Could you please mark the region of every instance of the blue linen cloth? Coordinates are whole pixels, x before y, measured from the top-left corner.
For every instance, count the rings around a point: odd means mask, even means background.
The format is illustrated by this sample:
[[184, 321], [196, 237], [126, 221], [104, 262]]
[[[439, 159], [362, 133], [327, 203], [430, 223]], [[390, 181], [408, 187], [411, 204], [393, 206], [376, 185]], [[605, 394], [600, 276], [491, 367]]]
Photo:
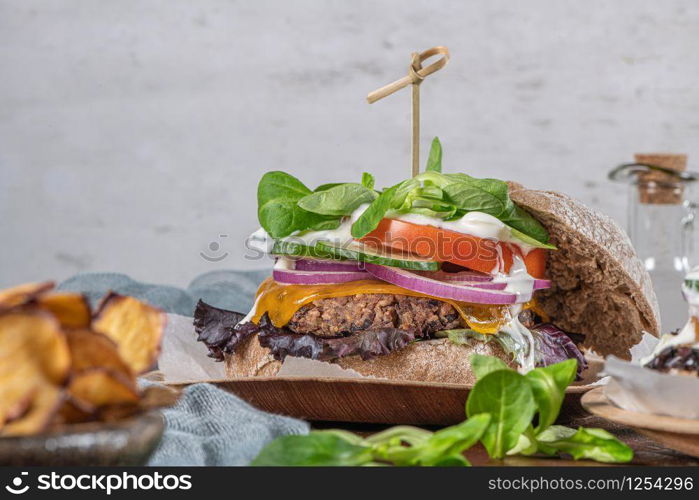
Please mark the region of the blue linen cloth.
[[[309, 426], [306, 422], [257, 410], [236, 396], [208, 384], [195, 384], [186, 388], [177, 404], [163, 411], [166, 425], [161, 443], [150, 459], [149, 465], [161, 466], [224, 465], [246, 465], [254, 458], [262, 447], [276, 437], [289, 434], [304, 434], [309, 432]], [[201, 299], [214, 306], [240, 311], [250, 309], [257, 286], [270, 272], [266, 271], [215, 271], [198, 276], [185, 290], [170, 286], [140, 283], [123, 274], [111, 273], [90, 273], [75, 276], [58, 285], [60, 290], [83, 292], [94, 305], [109, 290], [135, 297], [163, 309], [169, 313], [191, 316], [197, 301]]]

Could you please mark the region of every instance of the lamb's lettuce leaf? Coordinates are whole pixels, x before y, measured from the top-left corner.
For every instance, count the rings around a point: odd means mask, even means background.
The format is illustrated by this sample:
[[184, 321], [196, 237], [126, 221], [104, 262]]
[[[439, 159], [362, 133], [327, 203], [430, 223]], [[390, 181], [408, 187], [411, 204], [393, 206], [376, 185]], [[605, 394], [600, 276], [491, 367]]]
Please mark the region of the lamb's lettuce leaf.
[[426, 171], [430, 171], [441, 172], [442, 168], [442, 148], [439, 140], [436, 136], [432, 142], [431, 147], [428, 158], [426, 167]]
[[265, 174], [260, 181], [257, 192], [258, 204], [258, 218], [263, 228], [274, 238], [280, 238], [288, 236], [296, 231], [333, 229], [338, 227], [340, 223], [340, 217], [320, 214], [307, 211], [298, 205], [299, 200], [311, 193], [310, 189], [293, 176], [279, 171], [273, 171]]
[[579, 427], [577, 430], [555, 424], [537, 435], [538, 451], [550, 455], [555, 455], [562, 452], [570, 455], [575, 459], [591, 459], [599, 462], [618, 463], [629, 462], [633, 457], [633, 450], [610, 433], [602, 429], [596, 428], [587, 428]]
[[565, 390], [576, 377], [577, 363], [576, 359], [568, 359], [568, 360], [548, 366], [538, 368], [527, 373], [526, 376], [530, 384], [531, 389], [539, 411], [539, 418], [537, 431], [547, 428], [554, 423], [558, 415], [565, 396]]
[[334, 216], [344, 216], [351, 215], [360, 205], [374, 201], [378, 195], [375, 191], [361, 184], [355, 183], [343, 183], [321, 191], [317, 191], [306, 195], [298, 200], [298, 206], [302, 209], [316, 214]]
[[[532, 370], [539, 375], [521, 375], [496, 358], [474, 355], [470, 361], [479, 377], [467, 400], [466, 410], [469, 417], [465, 422], [434, 432], [410, 426], [397, 426], [365, 438], [343, 430], [314, 431], [305, 436], [284, 436], [273, 441], [262, 450], [251, 465], [389, 465], [412, 466], [466, 466], [470, 464], [462, 453], [480, 440], [491, 458], [502, 458], [507, 455], [569, 455], [576, 459], [588, 459], [611, 463], [629, 462], [633, 456], [633, 450], [605, 430], [580, 428], [576, 430], [558, 425], [551, 425], [551, 415], [558, 414], [562, 400], [561, 392], [572, 379], [574, 361]], [[533, 416], [539, 410], [539, 426], [533, 428]], [[543, 392], [552, 392], [553, 396], [541, 397]]]
[[478, 380], [470, 392], [466, 405], [466, 413], [468, 417], [482, 413], [487, 413], [491, 415], [491, 421], [481, 440], [491, 458], [503, 458], [508, 451], [516, 446], [520, 436], [530, 424], [536, 410], [536, 403], [533, 396], [531, 387], [526, 378], [513, 370], [500, 369], [489, 373]]
[[347, 438], [334, 433], [318, 431], [305, 435], [287, 435], [276, 439], [266, 446], [250, 464], [254, 466], [353, 466], [367, 464], [372, 458], [371, 448], [363, 445], [350, 442]]
[[336, 183], [324, 184], [312, 191], [293, 176], [279, 171], [269, 172], [263, 176], [258, 187], [258, 217], [263, 228], [274, 238], [282, 238], [298, 231], [333, 229], [339, 226], [342, 217], [349, 215], [362, 204], [369, 203], [369, 208], [352, 224], [351, 233], [354, 238], [361, 238], [376, 228], [381, 220], [388, 215], [414, 213], [449, 221], [455, 220], [472, 211], [479, 211], [496, 217], [511, 228], [514, 236], [525, 243], [536, 247], [552, 249], [548, 242], [549, 236], [545, 228], [533, 217], [510, 199], [506, 182], [495, 179], [478, 179], [465, 174], [442, 174], [442, 146], [436, 137], [432, 143], [425, 171], [414, 178], [408, 179], [378, 193], [374, 189], [375, 177], [365, 172], [360, 183]]

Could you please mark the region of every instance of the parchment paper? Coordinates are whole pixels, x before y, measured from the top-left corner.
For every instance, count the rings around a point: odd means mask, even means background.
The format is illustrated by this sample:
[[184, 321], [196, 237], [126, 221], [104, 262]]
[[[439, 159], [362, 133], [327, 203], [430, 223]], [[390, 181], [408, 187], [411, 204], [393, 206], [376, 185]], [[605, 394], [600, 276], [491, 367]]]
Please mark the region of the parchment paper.
[[206, 355], [208, 351], [204, 344], [196, 341], [196, 334], [194, 330], [191, 317], [174, 314], [167, 314], [167, 325], [162, 344], [162, 350], [158, 360], [158, 369], [163, 374], [165, 382], [173, 383], [187, 381], [201, 381], [221, 379], [225, 378], [223, 363], [216, 363]]
[[[208, 351], [203, 343], [197, 342], [191, 317], [172, 314], [168, 314], [168, 321], [162, 345], [162, 349], [158, 364], [158, 369], [163, 375], [165, 383], [194, 382], [202, 382], [226, 378], [223, 363], [217, 363], [206, 355]], [[353, 370], [346, 369], [334, 364], [302, 358], [296, 358], [289, 356], [284, 362], [277, 376], [290, 377], [356, 378], [363, 376]]]
[[699, 419], [699, 378], [690, 376], [672, 375], [645, 368], [640, 364], [639, 360], [648, 357], [653, 351], [659, 339], [646, 334], [640, 343], [632, 348], [632, 362], [623, 361], [613, 356], [608, 357], [603, 371], [611, 378], [605, 388], [605, 395], [616, 405], [627, 410], [650, 414], [665, 415], [683, 418]]

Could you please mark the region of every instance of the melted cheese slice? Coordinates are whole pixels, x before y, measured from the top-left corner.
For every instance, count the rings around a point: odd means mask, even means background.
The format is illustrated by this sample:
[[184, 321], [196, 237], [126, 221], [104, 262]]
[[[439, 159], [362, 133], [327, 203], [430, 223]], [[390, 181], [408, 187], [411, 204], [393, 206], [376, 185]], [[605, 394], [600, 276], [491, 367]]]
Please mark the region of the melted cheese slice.
[[[513, 306], [475, 304], [433, 297], [378, 280], [363, 280], [337, 284], [305, 285], [283, 285], [268, 277], [259, 287], [254, 307], [250, 317], [251, 321], [258, 323], [261, 317], [267, 312], [273, 325], [279, 327], [286, 325], [300, 308], [316, 300], [362, 294], [390, 294], [430, 298], [451, 304], [471, 329], [484, 334], [495, 334], [506, 324], [512, 320]], [[533, 300], [523, 305], [523, 309], [531, 308], [541, 315]]]

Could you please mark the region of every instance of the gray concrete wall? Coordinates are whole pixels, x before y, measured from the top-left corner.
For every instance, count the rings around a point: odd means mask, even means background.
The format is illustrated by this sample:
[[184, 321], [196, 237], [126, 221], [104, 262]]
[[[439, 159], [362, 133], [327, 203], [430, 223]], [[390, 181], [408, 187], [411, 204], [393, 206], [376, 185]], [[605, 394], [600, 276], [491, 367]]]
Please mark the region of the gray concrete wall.
[[[529, 185], [563, 190], [623, 221], [625, 202], [622, 187], [606, 183], [605, 172], [640, 149], [688, 152], [692, 166], [699, 158], [699, 1], [567, 1], [555, 0], [389, 1], [67, 0], [0, 0], [0, 254], [0, 285], [51, 277], [61, 279], [80, 271], [122, 271], [138, 279], [182, 285], [201, 272], [221, 268], [254, 268], [266, 263], [245, 261], [242, 239], [256, 227], [255, 183], [264, 171], [278, 168], [295, 174], [310, 185], [331, 181], [358, 179], [363, 169], [375, 173], [380, 184], [392, 183], [409, 174], [409, 91], [370, 106], [364, 102], [366, 93], [404, 74], [411, 51], [441, 44], [451, 48], [452, 62], [423, 86], [423, 153], [434, 134], [444, 143], [446, 170], [518, 180]], [[199, 252], [228, 256], [217, 264], [204, 260]], [[208, 249], [224, 233], [218, 252]]]

